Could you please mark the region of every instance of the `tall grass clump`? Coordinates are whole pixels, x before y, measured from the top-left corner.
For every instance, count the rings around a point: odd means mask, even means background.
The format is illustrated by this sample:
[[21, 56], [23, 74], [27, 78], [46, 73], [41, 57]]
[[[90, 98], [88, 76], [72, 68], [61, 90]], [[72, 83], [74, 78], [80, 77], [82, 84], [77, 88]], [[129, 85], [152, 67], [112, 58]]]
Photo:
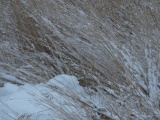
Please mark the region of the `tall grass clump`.
[[[102, 97], [99, 98], [103, 105], [103, 109], [97, 108], [93, 108], [94, 103], [85, 103], [79, 99], [78, 94], [70, 95], [69, 98], [73, 101], [83, 105], [88, 114], [87, 119], [94, 119], [93, 115], [99, 114], [100, 118], [98, 119], [115, 119], [110, 115], [104, 113], [106, 112], [112, 114], [118, 119], [159, 119], [160, 102], [159, 98], [160, 94], [159, 90], [160, 86], [160, 46], [159, 36], [160, 20], [160, 4], [158, 0], [143, 0], [139, 1], [135, 0], [97, 0], [32, 0], [1, 0], [0, 5], [0, 71], [15, 76], [17, 79], [34, 84], [45, 82], [54, 76], [61, 74], [67, 74], [77, 76], [80, 85], [84, 87], [88, 94], [98, 94]], [[76, 119], [77, 115], [73, 115], [60, 108], [57, 108], [52, 101], [52, 100], [48, 101], [44, 101], [52, 108], [56, 108], [60, 111], [58, 112], [64, 115], [64, 119]], [[68, 97], [68, 92], [62, 95]], [[80, 115], [77, 119], [82, 119]]]

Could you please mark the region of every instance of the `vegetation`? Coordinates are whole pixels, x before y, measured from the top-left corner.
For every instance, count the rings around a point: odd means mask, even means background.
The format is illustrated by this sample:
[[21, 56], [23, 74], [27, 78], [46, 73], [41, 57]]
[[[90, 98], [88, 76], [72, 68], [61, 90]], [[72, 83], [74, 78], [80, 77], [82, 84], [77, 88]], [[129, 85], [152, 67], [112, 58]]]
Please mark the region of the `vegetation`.
[[[1, 73], [6, 73], [14, 76], [18, 79], [22, 81], [34, 84], [45, 82], [55, 76], [63, 73], [76, 76], [78, 79], [81, 86], [85, 87], [85, 90], [94, 94], [98, 93], [102, 95], [101, 99], [104, 109], [105, 110], [95, 109], [91, 106], [95, 104], [87, 104], [77, 98], [75, 94], [71, 96], [72, 100], [84, 105], [85, 108], [88, 113], [88, 119], [99, 119], [91, 115], [99, 114], [101, 117], [100, 119], [143, 119], [148, 120], [153, 119], [158, 120], [160, 117], [160, 91], [159, 93], [160, 85], [160, 34], [160, 2], [157, 0], [140, 0], [142, 1], [134, 0], [1, 0], [0, 3], [0, 80], [9, 82]], [[112, 118], [111, 116], [107, 116], [104, 111], [108, 111], [119, 118]], [[66, 119], [81, 119], [76, 116], [68, 116], [66, 112]], [[67, 96], [67, 93], [63, 95]]]

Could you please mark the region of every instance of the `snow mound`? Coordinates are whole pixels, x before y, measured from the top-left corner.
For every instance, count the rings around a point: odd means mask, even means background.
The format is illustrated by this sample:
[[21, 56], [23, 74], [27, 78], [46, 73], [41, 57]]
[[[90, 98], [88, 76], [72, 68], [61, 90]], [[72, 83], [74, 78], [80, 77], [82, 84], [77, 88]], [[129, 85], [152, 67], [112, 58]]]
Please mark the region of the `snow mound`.
[[3, 86], [5, 87], [0, 88], [0, 97], [13, 94], [18, 91], [19, 87], [10, 83], [7, 83]]
[[[4, 87], [0, 88], [0, 120], [11, 120], [19, 118], [31, 117], [36, 116], [36, 119], [43, 119], [51, 118], [51, 115], [53, 115], [53, 111], [51, 109], [50, 102], [53, 106], [52, 102], [54, 102], [55, 107], [60, 107], [61, 105], [66, 103], [66, 105], [63, 105], [67, 111], [72, 112], [73, 112], [74, 106], [71, 110], [71, 106], [67, 106], [68, 99], [62, 95], [64, 91], [73, 91], [70, 93], [76, 92], [80, 93], [84, 89], [80, 86], [76, 77], [63, 74], [64, 75], [59, 75], [50, 80], [45, 84], [43, 83], [36, 85], [25, 84], [24, 86], [19, 86], [9, 83], [5, 83]], [[53, 89], [57, 89], [61, 90], [60, 92], [54, 91], [53, 90]], [[52, 118], [57, 118], [56, 114], [55, 116], [52, 116]], [[37, 118], [36, 114], [38, 114], [38, 118]]]

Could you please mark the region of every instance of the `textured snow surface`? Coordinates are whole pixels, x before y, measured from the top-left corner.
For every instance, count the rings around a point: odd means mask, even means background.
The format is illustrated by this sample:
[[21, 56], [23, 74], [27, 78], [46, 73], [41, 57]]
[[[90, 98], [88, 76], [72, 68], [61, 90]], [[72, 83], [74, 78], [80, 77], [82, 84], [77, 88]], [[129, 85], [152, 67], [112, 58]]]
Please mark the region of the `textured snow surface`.
[[29, 114], [34, 115], [39, 114], [39, 118], [37, 119], [47, 119], [52, 118], [56, 119], [56, 116], [50, 116], [51, 113], [53, 115], [52, 111], [49, 109], [47, 108], [51, 107], [46, 105], [47, 106], [41, 104], [40, 100], [45, 100], [45, 93], [50, 93], [50, 97], [54, 97], [53, 102], [54, 100], [54, 105], [59, 106], [63, 104], [66, 104], [66, 105], [63, 106], [66, 107], [67, 111], [73, 112], [74, 108], [69, 108], [72, 106], [67, 106], [67, 102], [69, 103], [71, 101], [67, 101], [65, 97], [64, 97], [55, 91], [54, 91], [44, 86], [51, 85], [56, 88], [61, 88], [62, 92], [66, 90], [69, 90], [72, 94], [73, 92], [78, 93], [76, 92], [80, 93], [84, 91], [83, 90], [78, 84], [78, 81], [76, 77], [72, 76], [64, 75], [59, 75], [50, 80], [49, 82], [45, 84], [41, 84], [35, 85], [25, 84], [24, 86], [20, 86], [14, 85], [10, 83], [7, 83], [3, 86], [5, 87], [0, 88], [0, 120], [10, 120], [15, 119], [23, 115], [25, 118], [25, 115]]

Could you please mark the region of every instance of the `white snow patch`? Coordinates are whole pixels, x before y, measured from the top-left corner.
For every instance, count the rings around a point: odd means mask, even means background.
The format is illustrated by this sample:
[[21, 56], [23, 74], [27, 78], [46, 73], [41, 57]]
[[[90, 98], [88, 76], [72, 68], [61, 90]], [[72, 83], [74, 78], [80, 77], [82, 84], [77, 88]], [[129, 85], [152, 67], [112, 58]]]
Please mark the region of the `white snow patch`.
[[82, 16], [86, 16], [87, 15], [83, 12], [85, 11], [79, 10], [80, 15]]
[[51, 22], [48, 18], [44, 17], [42, 17], [42, 19], [45, 25], [52, 31], [57, 35], [60, 37], [64, 37], [63, 36], [61, 33], [54, 24], [54, 23]]
[[[65, 91], [69, 92], [69, 90], [71, 94], [77, 93], [81, 93], [83, 90], [81, 86], [80, 87], [77, 78], [74, 76], [62, 75], [58, 75], [45, 84], [32, 85], [28, 84], [21, 86], [14, 85], [10, 83], [5, 83], [4, 87], [0, 88], [0, 120], [4, 119], [11, 120], [15, 118], [16, 119], [20, 116], [24, 114], [30, 114], [32, 115], [41, 112], [41, 117], [42, 120], [48, 118], [45, 116], [51, 117], [50, 114], [54, 114], [52, 113], [54, 112], [48, 109], [52, 107], [48, 105], [50, 104], [43, 102], [50, 99], [51, 105], [53, 102], [55, 107], [61, 107], [66, 108], [64, 109], [70, 113], [78, 111], [77, 110], [73, 101], [66, 97], [60, 94], [66, 93], [65, 92]], [[58, 92], [48, 88], [49, 85], [55, 88], [52, 89], [58, 89], [63, 91]], [[81, 110], [82, 113], [85, 114], [85, 110]], [[55, 118], [58, 116], [54, 116]], [[41, 111], [46, 111], [44, 112]]]
[[[8, 81], [13, 82], [17, 82], [21, 84], [23, 84], [23, 82], [19, 80], [19, 79], [14, 76], [10, 74], [5, 73], [1, 71], [0, 72], [0, 81], [2, 81], [6, 82], [8, 79]], [[6, 79], [6, 80], [3, 80], [3, 78]]]
[[26, 5], [27, 5], [28, 0], [21, 0], [22, 3]]
[[13, 94], [18, 91], [19, 88], [17, 88], [19, 87], [10, 83], [7, 83], [3, 86], [5, 87], [0, 88], [0, 97], [8, 95]]

